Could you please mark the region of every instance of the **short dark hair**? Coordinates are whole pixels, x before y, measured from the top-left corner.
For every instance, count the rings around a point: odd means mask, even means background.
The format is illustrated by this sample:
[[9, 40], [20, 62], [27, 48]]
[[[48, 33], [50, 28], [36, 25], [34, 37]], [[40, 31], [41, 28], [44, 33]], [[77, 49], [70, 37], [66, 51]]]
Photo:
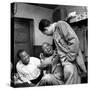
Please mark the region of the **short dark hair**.
[[51, 22], [49, 20], [45, 19], [41, 19], [41, 21], [39, 23], [39, 28], [41, 32], [44, 32], [45, 31], [45, 27], [51, 26], [50, 25]]
[[42, 48], [44, 44], [46, 44], [52, 46], [51, 44], [47, 42], [43, 42], [42, 44]]
[[21, 50], [18, 50], [17, 54], [17, 58], [20, 59], [21, 59], [20, 54], [21, 53], [25, 51], [24, 49], [19, 49]]

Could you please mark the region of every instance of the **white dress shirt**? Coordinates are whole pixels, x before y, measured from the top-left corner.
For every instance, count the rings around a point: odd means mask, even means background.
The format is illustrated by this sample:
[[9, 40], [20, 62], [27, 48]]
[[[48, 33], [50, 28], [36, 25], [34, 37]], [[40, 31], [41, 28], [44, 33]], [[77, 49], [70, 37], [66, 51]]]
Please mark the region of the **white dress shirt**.
[[39, 69], [36, 67], [40, 65], [40, 59], [34, 57], [30, 57], [30, 60], [28, 65], [24, 65], [21, 60], [18, 62], [16, 67], [17, 69], [17, 71], [21, 80], [24, 82], [30, 82], [30, 80], [36, 79], [40, 74], [40, 69]]

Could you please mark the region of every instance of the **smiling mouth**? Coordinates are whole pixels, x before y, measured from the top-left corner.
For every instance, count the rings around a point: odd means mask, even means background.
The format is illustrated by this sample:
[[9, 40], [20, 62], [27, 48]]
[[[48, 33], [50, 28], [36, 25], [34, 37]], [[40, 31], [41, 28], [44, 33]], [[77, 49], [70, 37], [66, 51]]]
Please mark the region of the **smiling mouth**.
[[51, 53], [51, 49], [49, 49], [48, 52]]

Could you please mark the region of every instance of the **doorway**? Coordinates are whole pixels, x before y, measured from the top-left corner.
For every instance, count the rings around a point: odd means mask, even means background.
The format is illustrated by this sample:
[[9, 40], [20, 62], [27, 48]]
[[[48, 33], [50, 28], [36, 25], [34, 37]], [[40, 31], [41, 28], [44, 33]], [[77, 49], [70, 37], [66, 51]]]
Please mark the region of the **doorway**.
[[[11, 20], [13, 20], [13, 29], [11, 30], [14, 30], [10, 32], [13, 32], [14, 31], [13, 35], [11, 35], [11, 38], [14, 37], [13, 40], [14, 38], [13, 44], [14, 42], [13, 46], [14, 50], [13, 48], [14, 52], [13, 50], [14, 54], [13, 53], [14, 58], [13, 56], [14, 61], [10, 60], [13, 62], [13, 67], [16, 72], [16, 65], [18, 61], [17, 56], [17, 54], [18, 50], [22, 49], [26, 51], [30, 56], [33, 56], [33, 40], [34, 42], [33, 38], [34, 40], [33, 35], [34, 37], [33, 32], [34, 30], [33, 29], [34, 25], [32, 24], [34, 23], [33, 19], [19, 18], [15, 17]], [[12, 56], [12, 51], [11, 54]]]

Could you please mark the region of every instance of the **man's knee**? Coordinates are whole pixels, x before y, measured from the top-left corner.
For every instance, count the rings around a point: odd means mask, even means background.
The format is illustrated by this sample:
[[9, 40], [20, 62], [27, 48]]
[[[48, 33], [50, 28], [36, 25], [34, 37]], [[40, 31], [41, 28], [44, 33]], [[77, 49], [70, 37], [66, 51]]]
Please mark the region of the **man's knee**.
[[68, 75], [73, 75], [74, 73], [74, 66], [72, 65], [67, 65], [66, 67], [65, 65], [64, 72], [70, 74]]

